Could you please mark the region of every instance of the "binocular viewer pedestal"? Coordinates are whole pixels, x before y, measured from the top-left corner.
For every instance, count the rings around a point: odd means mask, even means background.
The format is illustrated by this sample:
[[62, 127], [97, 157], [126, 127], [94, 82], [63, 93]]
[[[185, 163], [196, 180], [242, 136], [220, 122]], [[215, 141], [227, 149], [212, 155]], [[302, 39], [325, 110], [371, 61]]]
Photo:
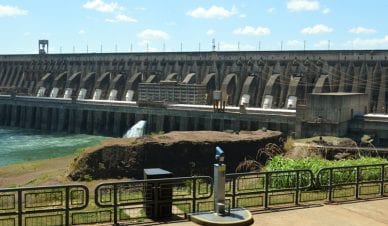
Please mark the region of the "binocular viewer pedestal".
[[200, 225], [213, 226], [219, 225], [226, 226], [226, 225], [231, 226], [245, 226], [252, 225], [254, 221], [251, 212], [243, 208], [234, 208], [236, 209], [231, 209], [223, 215], [220, 215], [214, 212], [208, 212], [196, 213], [189, 215], [189, 219], [193, 222], [194, 222]]
[[224, 160], [225, 156], [223, 150], [217, 146], [216, 149], [214, 169], [213, 193], [214, 197], [214, 211], [208, 212], [204, 212], [196, 213], [189, 215], [189, 219], [194, 222], [201, 225], [206, 225], [210, 226], [217, 225], [251, 225], [254, 221], [250, 212], [244, 208], [240, 208], [230, 209], [226, 210], [225, 206], [225, 181], [226, 165], [224, 164]]

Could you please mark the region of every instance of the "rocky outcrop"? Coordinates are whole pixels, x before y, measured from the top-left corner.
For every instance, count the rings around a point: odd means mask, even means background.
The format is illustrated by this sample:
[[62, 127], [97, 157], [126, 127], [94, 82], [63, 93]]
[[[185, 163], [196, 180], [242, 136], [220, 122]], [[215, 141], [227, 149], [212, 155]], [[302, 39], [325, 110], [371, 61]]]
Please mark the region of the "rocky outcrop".
[[78, 157], [74, 161], [69, 171], [69, 177], [74, 180], [106, 178], [143, 178], [143, 168], [162, 168], [171, 172], [176, 176], [207, 175], [212, 175], [212, 165], [214, 161], [214, 151], [217, 144], [225, 150], [227, 168], [227, 172], [234, 172], [238, 164], [245, 159], [255, 159], [258, 149], [263, 147], [268, 143], [274, 143], [278, 145], [282, 145], [282, 136], [281, 132], [273, 131], [253, 131], [241, 132], [238, 134], [222, 132], [204, 131], [196, 131], [194, 132], [174, 132], [134, 139], [112, 139], [106, 141], [101, 145], [87, 149]]

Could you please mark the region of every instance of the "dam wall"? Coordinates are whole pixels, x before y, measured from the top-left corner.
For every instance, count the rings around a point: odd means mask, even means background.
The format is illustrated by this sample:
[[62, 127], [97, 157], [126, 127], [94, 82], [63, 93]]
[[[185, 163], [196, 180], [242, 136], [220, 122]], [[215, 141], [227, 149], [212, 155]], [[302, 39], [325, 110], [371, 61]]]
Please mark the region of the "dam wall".
[[0, 55], [0, 93], [7, 94], [12, 91], [22, 95], [49, 97], [65, 97], [76, 96], [82, 99], [120, 100], [137, 101], [139, 94], [139, 83], [146, 84], [152, 84], [167, 81], [174, 81], [188, 85], [201, 85], [207, 87], [207, 105], [212, 103], [211, 95], [213, 90], [221, 90], [225, 98], [226, 105], [237, 106], [241, 103], [244, 94], [248, 102], [248, 106], [255, 107], [261, 107], [265, 105], [271, 108], [285, 108], [294, 107], [292, 102], [304, 102], [308, 93], [340, 92], [366, 93], [368, 97], [368, 112], [386, 113], [388, 104], [387, 86], [388, 66], [388, 50], [352, 50], [334, 51], [263, 51], [241, 52], [187, 52], [155, 53], [110, 53], [17, 55]]
[[279, 112], [268, 110], [251, 110], [248, 108], [246, 113], [241, 114], [239, 108], [235, 108], [227, 109], [227, 112], [214, 112], [212, 107], [199, 107], [193, 108], [185, 106], [176, 105], [172, 105], [161, 107], [140, 107], [135, 102], [101, 101], [81, 100], [57, 98], [44, 98], [20, 96], [12, 96], [0, 96], [0, 126], [9, 126], [42, 130], [60, 132], [93, 134], [113, 136], [117, 136], [121, 137], [130, 127], [140, 120], [147, 120], [147, 132], [156, 132], [206, 130], [213, 130], [218, 131], [231, 130], [235, 131], [246, 130], [255, 130], [263, 128], [287, 132], [294, 130], [295, 118], [295, 111], [291, 110], [284, 110]]
[[[342, 95], [349, 93], [360, 93], [366, 95], [364, 115], [369, 113], [381, 115], [387, 114], [388, 104], [388, 50], [350, 50], [334, 51], [263, 51], [241, 52], [181, 52], [159, 53], [116, 53], [5, 55], [0, 55], [0, 125], [54, 131], [121, 136], [127, 129], [140, 120], [147, 120], [147, 132], [205, 130], [254, 130], [264, 128], [281, 131], [290, 134], [294, 132], [302, 134], [299, 124], [303, 123], [303, 114], [294, 112], [298, 105], [305, 106], [309, 95], [324, 93], [336, 93]], [[378, 129], [381, 125], [375, 122], [375, 115], [370, 118], [350, 122], [348, 131], [358, 128], [369, 133], [384, 133], [379, 137], [387, 137], [387, 132]], [[319, 132], [317, 122], [322, 123], [320, 118], [321, 114], [314, 109], [306, 109], [317, 117], [310, 119], [313, 129]], [[217, 104], [217, 108], [213, 109], [213, 104]]]

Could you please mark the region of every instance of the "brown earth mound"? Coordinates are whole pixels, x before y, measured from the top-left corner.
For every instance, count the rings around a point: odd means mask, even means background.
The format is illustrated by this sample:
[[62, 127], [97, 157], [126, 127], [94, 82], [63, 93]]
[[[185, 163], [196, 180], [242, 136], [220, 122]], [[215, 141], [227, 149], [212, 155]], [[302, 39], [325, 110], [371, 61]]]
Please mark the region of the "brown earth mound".
[[171, 172], [176, 176], [207, 175], [212, 175], [212, 165], [214, 162], [214, 150], [217, 145], [221, 146], [225, 152], [226, 158], [227, 172], [234, 172], [238, 164], [246, 158], [254, 159], [258, 149], [263, 147], [268, 143], [274, 143], [278, 145], [282, 145], [282, 136], [281, 132], [273, 131], [243, 131], [238, 134], [222, 132], [208, 131], [191, 131], [189, 132], [173, 132], [161, 135], [147, 136], [135, 139], [112, 139], [104, 141], [101, 145], [88, 149], [75, 159], [69, 170], [69, 177], [74, 180], [82, 180], [91, 178], [95, 179], [104, 178], [143, 178], [143, 168], [162, 168]]

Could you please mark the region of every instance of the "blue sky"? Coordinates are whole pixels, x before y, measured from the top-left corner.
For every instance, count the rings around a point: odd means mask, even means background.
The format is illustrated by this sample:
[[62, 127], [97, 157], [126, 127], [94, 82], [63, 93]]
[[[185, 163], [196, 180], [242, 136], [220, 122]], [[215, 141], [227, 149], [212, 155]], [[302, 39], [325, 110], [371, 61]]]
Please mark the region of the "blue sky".
[[363, 1], [359, 0], [242, 0], [238, 1], [226, 0], [221, 1], [205, 0], [144, 0], [140, 1], [128, 0], [0, 0], [0, 54], [14, 54], [37, 53], [39, 39], [49, 39], [51, 53], [94, 52], [108, 52], [125, 52], [156, 51], [182, 51], [208, 51], [212, 49], [212, 40], [215, 39], [216, 49], [222, 50], [296, 50], [305, 48], [308, 50], [325, 49], [388, 49], [388, 0]]

